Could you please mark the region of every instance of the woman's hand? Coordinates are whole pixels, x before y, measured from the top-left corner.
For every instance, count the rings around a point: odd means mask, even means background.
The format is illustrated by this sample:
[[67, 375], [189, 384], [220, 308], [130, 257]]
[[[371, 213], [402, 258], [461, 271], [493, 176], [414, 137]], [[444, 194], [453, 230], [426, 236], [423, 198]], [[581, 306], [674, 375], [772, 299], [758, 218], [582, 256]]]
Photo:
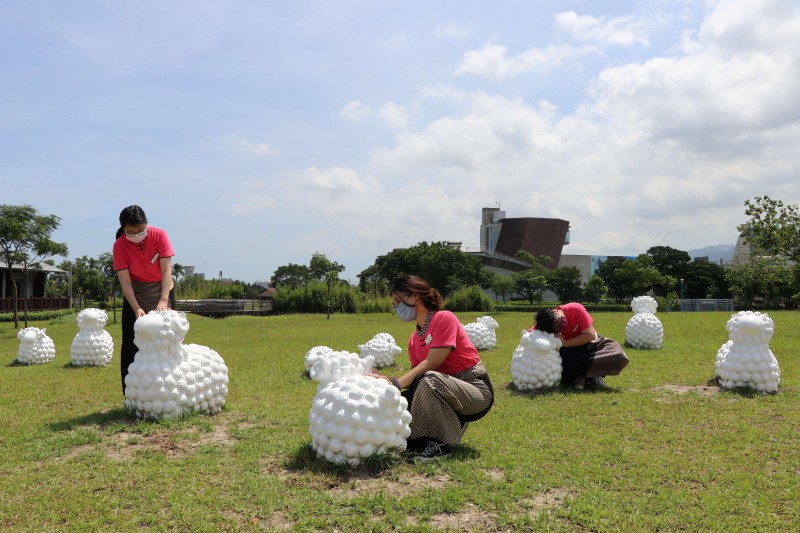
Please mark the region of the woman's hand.
[[136, 319], [140, 318], [146, 315], [146, 313], [142, 308], [138, 308], [136, 311]]
[[382, 375], [378, 373], [369, 373], [365, 375], [378, 379], [382, 379], [385, 380], [391, 384], [391, 378]]
[[161, 298], [158, 303], [156, 309], [158, 311], [163, 311], [168, 310], [170, 309], [168, 299], [166, 298]]

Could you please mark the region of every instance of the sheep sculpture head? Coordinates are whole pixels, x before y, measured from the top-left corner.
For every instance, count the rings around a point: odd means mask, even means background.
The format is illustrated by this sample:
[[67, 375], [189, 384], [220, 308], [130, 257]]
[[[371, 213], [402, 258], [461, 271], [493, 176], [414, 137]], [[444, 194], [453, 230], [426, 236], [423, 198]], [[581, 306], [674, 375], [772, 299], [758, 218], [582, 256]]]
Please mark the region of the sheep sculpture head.
[[375, 368], [382, 368], [390, 366], [394, 363], [395, 356], [402, 353], [402, 349], [397, 345], [393, 336], [387, 333], [378, 333], [371, 339], [367, 343], [358, 345], [359, 352], [362, 358], [368, 356], [374, 356]]
[[495, 330], [500, 326], [492, 316], [483, 316], [476, 319], [476, 322], [466, 324], [464, 327], [468, 336], [475, 347], [479, 350], [491, 349], [495, 347], [497, 342]]

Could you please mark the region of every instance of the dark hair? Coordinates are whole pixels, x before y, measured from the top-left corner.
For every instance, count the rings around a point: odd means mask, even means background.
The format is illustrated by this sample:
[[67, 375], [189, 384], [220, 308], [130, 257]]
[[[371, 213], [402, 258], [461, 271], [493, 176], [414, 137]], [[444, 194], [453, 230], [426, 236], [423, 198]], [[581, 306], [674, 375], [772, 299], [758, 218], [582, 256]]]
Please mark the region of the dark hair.
[[540, 309], [535, 316], [535, 324], [534, 328], [538, 330], [553, 334], [559, 333], [559, 321], [552, 309]]
[[132, 205], [123, 209], [120, 213], [119, 217], [120, 227], [117, 231], [116, 238], [119, 238], [124, 232], [124, 227], [127, 225], [134, 225], [147, 224], [147, 218], [142, 208], [137, 205]]
[[422, 300], [424, 307], [429, 310], [441, 310], [445, 302], [439, 292], [420, 277], [411, 275], [407, 275], [396, 278], [390, 283], [390, 293], [400, 293], [415, 294], [419, 296]]

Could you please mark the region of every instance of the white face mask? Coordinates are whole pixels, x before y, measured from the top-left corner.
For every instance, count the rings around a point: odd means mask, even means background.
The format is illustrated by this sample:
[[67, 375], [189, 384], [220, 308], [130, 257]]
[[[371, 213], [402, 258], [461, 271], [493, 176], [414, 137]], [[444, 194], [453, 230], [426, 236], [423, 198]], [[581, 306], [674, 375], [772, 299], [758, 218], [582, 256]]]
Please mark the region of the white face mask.
[[130, 235], [126, 234], [126, 238], [133, 243], [137, 244], [142, 242], [147, 236], [148, 232], [148, 229], [143, 230], [145, 231], [136, 234]]

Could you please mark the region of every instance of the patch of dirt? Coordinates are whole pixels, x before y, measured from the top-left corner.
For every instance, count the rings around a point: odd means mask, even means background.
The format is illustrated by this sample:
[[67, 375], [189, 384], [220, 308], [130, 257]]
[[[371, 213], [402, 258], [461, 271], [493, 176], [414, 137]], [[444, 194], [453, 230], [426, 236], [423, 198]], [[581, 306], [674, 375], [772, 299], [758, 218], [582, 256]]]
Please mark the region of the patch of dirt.
[[480, 509], [472, 503], [468, 503], [465, 508], [457, 513], [444, 513], [432, 516], [429, 525], [435, 529], [444, 529], [450, 531], [497, 531], [497, 517], [492, 513]]
[[383, 492], [386, 496], [402, 497], [414, 494], [426, 488], [443, 488], [451, 481], [447, 476], [440, 474], [429, 476], [423, 474], [411, 473], [384, 472], [374, 473], [367, 470], [354, 470], [351, 474], [343, 476], [333, 476], [317, 475], [301, 469], [297, 470], [278, 465], [267, 458], [262, 461], [264, 474], [277, 479], [290, 487], [316, 485], [321, 489], [329, 491], [333, 495], [347, 499], [354, 498], [366, 493], [374, 493]]
[[503, 469], [498, 468], [492, 468], [485, 472], [487, 476], [491, 479], [496, 482], [502, 481], [505, 477]]
[[365, 493], [374, 493], [383, 492], [386, 496], [401, 497], [409, 496], [426, 488], [440, 489], [444, 487], [451, 480], [443, 475], [426, 476], [419, 474], [383, 476], [379, 474], [362, 473], [345, 480], [338, 486], [331, 489], [332, 494], [348, 499], [353, 498]]
[[[140, 451], [151, 451], [163, 453], [168, 457], [177, 457], [187, 454], [204, 445], [215, 445], [225, 447], [234, 445], [238, 440], [229, 433], [230, 429], [242, 430], [256, 425], [243, 421], [240, 416], [227, 416], [221, 414], [212, 418], [216, 422], [222, 422], [213, 426], [210, 431], [202, 431], [195, 427], [176, 429], [155, 429], [148, 434], [144, 434], [133, 431], [123, 431], [105, 434], [103, 425], [83, 426], [99, 430], [101, 437], [100, 443], [75, 446], [62, 458], [67, 459], [100, 449], [108, 458], [118, 460], [128, 460]], [[132, 421], [128, 426], [132, 427], [140, 421]]]
[[701, 396], [708, 397], [717, 394], [721, 392], [721, 388], [716, 385], [709, 385], [691, 386], [667, 384], [650, 389], [657, 392], [661, 391], [665, 391], [677, 394], [695, 393]]
[[565, 490], [556, 488], [534, 495], [530, 498], [523, 499], [519, 502], [521, 506], [529, 516], [534, 517], [542, 511], [566, 505], [567, 499], [573, 496]]

